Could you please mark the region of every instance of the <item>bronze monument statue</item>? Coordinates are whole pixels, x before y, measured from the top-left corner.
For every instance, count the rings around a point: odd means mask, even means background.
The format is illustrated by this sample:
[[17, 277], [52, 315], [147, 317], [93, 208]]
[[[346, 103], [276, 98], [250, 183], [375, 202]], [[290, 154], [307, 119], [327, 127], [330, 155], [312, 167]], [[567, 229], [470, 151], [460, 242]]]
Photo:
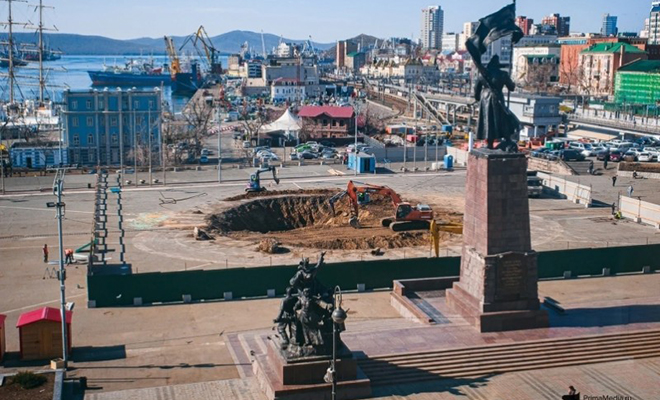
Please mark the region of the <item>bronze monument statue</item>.
[[514, 90], [515, 86], [509, 74], [503, 70], [498, 55], [493, 56], [485, 68], [481, 61], [482, 55], [486, 52], [489, 45], [500, 38], [511, 35], [512, 47], [524, 36], [523, 32], [515, 23], [515, 2], [495, 13], [481, 19], [474, 34], [466, 42], [466, 46], [479, 73], [479, 77], [475, 86], [475, 100], [479, 102], [479, 119], [477, 129], [477, 139], [486, 140], [488, 149], [494, 149], [495, 141], [500, 140], [498, 149], [509, 152], [517, 152], [518, 148], [515, 139], [520, 129], [520, 123], [517, 117], [509, 110], [504, 97], [503, 88], [507, 87], [509, 93]]
[[[300, 262], [296, 273], [289, 282], [290, 286], [286, 290], [286, 297], [281, 301], [280, 311], [274, 322], [278, 324], [277, 330], [283, 355], [288, 359], [293, 359], [312, 356], [326, 356], [332, 354], [332, 340], [333, 328], [332, 313], [335, 308], [333, 302], [333, 294], [324, 287], [317, 278], [318, 271], [323, 267], [325, 252], [321, 252], [317, 265], [311, 266], [307, 257]], [[344, 330], [343, 324], [338, 329], [338, 334]], [[342, 339], [338, 338], [340, 344]]]

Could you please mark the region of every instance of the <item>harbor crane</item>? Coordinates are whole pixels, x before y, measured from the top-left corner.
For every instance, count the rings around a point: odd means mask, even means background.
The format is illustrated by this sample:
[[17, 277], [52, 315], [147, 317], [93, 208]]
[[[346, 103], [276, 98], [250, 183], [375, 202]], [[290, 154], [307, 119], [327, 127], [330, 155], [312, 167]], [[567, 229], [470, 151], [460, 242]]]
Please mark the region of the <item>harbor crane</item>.
[[166, 51], [170, 60], [170, 70], [173, 77], [177, 74], [181, 72], [181, 67], [180, 62], [174, 42], [172, 38], [164, 35], [165, 47], [166, 45]]
[[213, 44], [208, 34], [203, 25], [200, 25], [196, 32], [186, 38], [179, 50], [180, 52], [190, 41], [201, 59], [207, 60], [211, 74], [222, 74], [222, 66], [219, 60], [219, 51]]

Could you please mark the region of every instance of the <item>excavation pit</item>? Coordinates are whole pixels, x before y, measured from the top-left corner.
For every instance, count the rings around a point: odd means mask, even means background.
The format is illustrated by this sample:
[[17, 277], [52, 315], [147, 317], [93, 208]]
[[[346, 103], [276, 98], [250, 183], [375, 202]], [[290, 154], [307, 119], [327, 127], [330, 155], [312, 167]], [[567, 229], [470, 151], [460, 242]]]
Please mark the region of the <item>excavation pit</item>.
[[[293, 247], [332, 250], [352, 250], [391, 249], [422, 246], [429, 246], [429, 233], [425, 231], [393, 232], [388, 228], [381, 227], [381, 218], [392, 217], [394, 209], [390, 199], [375, 195], [369, 204], [361, 205], [359, 212], [360, 230], [349, 226], [350, 208], [347, 198], [335, 203], [334, 213], [328, 201], [337, 191], [317, 191], [310, 194], [301, 193], [283, 195], [276, 193], [262, 194], [253, 198], [247, 196], [234, 199], [243, 201], [233, 207], [209, 216], [207, 220], [209, 230], [218, 234], [245, 241], [251, 241], [258, 245], [268, 239], [273, 239], [288, 248]], [[455, 235], [443, 232], [441, 238], [442, 242], [451, 240]]]

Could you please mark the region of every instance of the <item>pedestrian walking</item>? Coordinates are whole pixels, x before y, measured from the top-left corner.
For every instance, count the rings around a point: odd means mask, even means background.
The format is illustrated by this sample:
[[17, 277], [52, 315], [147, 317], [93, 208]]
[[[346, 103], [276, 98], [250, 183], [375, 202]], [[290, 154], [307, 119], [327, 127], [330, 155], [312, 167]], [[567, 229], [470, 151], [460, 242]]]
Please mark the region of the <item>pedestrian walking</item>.
[[628, 196], [631, 197], [632, 197], [634, 190], [633, 186], [631, 184], [628, 188]]
[[609, 159], [609, 155], [606, 155], [603, 161], [603, 166], [604, 170], [607, 170], [608, 163]]
[[612, 179], [612, 187], [614, 187], [616, 185], [617, 177], [615, 174], [611, 179]]
[[588, 173], [591, 175], [595, 174], [594, 173], [594, 165], [593, 161], [590, 161], [589, 167], [588, 169]]
[[47, 244], [45, 244], [42, 250], [43, 250], [43, 257], [44, 263], [48, 263], [49, 250]]
[[614, 201], [611, 206], [612, 214], [613, 216], [616, 215], [616, 204]]

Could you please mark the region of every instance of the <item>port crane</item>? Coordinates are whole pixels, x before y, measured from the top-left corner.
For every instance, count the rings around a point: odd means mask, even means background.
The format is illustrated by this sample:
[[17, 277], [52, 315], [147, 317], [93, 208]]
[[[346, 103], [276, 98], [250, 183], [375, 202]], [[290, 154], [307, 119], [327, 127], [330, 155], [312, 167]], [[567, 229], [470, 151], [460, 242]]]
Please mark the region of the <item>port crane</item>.
[[180, 62], [174, 42], [172, 38], [167, 36], [164, 36], [166, 51], [170, 60], [170, 71], [173, 78], [177, 74], [181, 72], [181, 67]]
[[205, 59], [209, 65], [210, 74], [222, 74], [222, 66], [219, 60], [219, 51], [213, 44], [208, 34], [203, 25], [201, 25], [196, 32], [186, 38], [179, 50], [180, 52], [190, 41], [201, 59]]

